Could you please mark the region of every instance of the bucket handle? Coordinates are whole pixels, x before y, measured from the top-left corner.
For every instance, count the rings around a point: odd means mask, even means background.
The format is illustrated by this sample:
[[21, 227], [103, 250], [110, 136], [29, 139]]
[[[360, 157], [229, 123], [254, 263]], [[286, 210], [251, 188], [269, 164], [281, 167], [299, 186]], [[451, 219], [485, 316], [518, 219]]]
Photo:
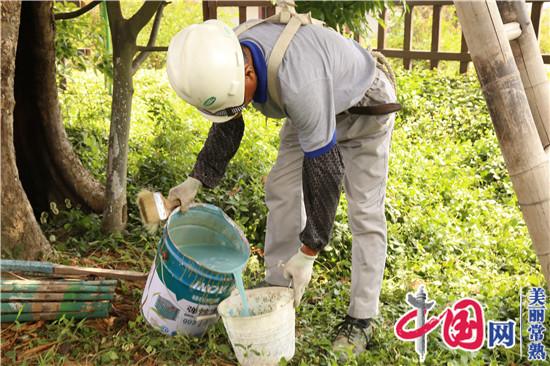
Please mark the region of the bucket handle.
[[203, 315], [195, 317], [195, 320], [198, 322], [205, 320], [208, 320], [216, 318], [219, 316], [217, 312], [216, 313], [207, 315]]

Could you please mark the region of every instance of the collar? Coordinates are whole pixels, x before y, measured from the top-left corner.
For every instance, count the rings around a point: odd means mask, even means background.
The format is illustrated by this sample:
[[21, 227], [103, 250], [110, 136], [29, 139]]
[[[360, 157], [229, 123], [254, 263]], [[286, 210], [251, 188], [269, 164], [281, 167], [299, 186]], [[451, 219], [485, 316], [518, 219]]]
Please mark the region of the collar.
[[257, 103], [265, 103], [267, 100], [267, 67], [263, 52], [259, 46], [252, 41], [246, 40], [240, 42], [240, 44], [249, 48], [251, 52], [253, 60], [253, 64], [254, 68], [257, 78], [257, 87], [255, 93], [253, 97], [253, 101]]

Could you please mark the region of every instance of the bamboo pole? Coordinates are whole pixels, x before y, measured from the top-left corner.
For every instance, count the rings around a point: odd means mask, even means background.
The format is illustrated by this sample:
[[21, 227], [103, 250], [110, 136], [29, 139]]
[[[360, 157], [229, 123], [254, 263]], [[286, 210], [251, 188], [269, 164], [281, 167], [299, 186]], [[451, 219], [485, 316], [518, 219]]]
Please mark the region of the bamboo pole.
[[500, 1], [497, 3], [503, 22], [508, 23], [518, 22], [521, 27], [521, 35], [510, 43], [515, 60], [519, 70], [534, 121], [542, 144], [547, 153], [550, 154], [550, 81], [548, 80], [535, 31], [527, 12], [525, 1], [513, 0], [515, 1]]
[[99, 268], [84, 267], [61, 265], [48, 262], [17, 260], [6, 260], [2, 259], [0, 262], [0, 271], [5, 272], [18, 272], [41, 273], [46, 273], [52, 275], [93, 275], [108, 278], [132, 280], [145, 280], [149, 274], [134, 271], [120, 270], [115, 270]]
[[550, 289], [550, 164], [542, 146], [521, 79], [495, 0], [477, 1], [467, 1], [455, 0], [458, 17], [474, 63], [500, 145], [522, 213], [531, 237], [534, 249], [539, 259], [547, 284]]
[[27, 285], [52, 284], [70, 284], [74, 285], [79, 284], [83, 285], [104, 286], [116, 286], [118, 282], [117, 280], [94, 280], [86, 281], [67, 279], [58, 280], [52, 279], [45, 280], [29, 279], [0, 279], [0, 285], [26, 284]]
[[95, 302], [52, 302], [40, 303], [24, 302], [26, 303], [16, 302], [0, 303], [0, 314], [20, 313], [40, 313], [63, 312], [91, 312], [103, 310], [109, 311], [111, 306], [110, 302], [106, 301], [99, 301]]
[[113, 293], [115, 290], [115, 286], [102, 286], [82, 284], [59, 283], [55, 284], [46, 283], [34, 284], [27, 284], [22, 281], [22, 283], [4, 284], [0, 284], [0, 292], [28, 292], [32, 293], [37, 292], [66, 293], [71, 292], [80, 293], [78, 292], [101, 293]]
[[63, 316], [69, 319], [99, 318], [104, 318], [108, 316], [108, 311], [104, 310], [100, 310], [95, 312], [87, 312], [61, 313], [57, 312], [43, 313], [33, 313], [11, 314], [2, 314], [0, 320], [1, 323], [18, 321], [21, 322], [43, 320], [54, 320], [59, 319]]
[[16, 293], [6, 293], [2, 292], [0, 295], [0, 299], [2, 302], [11, 301], [20, 301], [24, 300], [35, 301], [62, 301], [85, 300], [112, 300], [115, 294], [111, 293], [32, 293], [28, 292], [26, 293], [22, 292]]

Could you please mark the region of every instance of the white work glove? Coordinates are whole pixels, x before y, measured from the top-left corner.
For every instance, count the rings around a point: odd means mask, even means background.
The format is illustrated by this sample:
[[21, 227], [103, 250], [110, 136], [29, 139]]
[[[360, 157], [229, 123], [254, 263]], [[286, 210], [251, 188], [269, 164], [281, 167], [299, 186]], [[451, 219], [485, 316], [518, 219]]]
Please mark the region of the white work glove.
[[198, 180], [192, 177], [188, 177], [184, 182], [177, 186], [172, 188], [169, 192], [168, 199], [171, 201], [179, 200], [180, 204], [180, 210], [183, 212], [187, 211], [190, 205], [193, 201], [200, 188], [202, 187], [202, 183]]
[[284, 266], [284, 270], [283, 274], [285, 279], [289, 280], [292, 279], [292, 284], [294, 291], [294, 307], [298, 307], [306, 288], [310, 282], [313, 270], [313, 264], [317, 256], [311, 256], [304, 253], [299, 249], [297, 253], [292, 257], [288, 261]]

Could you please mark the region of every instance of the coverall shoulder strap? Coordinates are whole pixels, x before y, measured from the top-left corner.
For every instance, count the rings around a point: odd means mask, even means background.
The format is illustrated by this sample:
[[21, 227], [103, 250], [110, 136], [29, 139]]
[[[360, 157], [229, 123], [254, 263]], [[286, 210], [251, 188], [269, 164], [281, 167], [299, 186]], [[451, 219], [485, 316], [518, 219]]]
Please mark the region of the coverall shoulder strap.
[[287, 24], [290, 20], [291, 17], [296, 17], [300, 19], [301, 24], [312, 24], [321, 25], [325, 24], [321, 21], [313, 18], [308, 14], [292, 14], [285, 12], [279, 13], [264, 19], [260, 19], [252, 20], [241, 24], [233, 31], [237, 37], [246, 31], [262, 23], [267, 22], [278, 24]]
[[279, 0], [278, 4], [280, 12], [268, 18], [251, 21], [242, 24], [233, 31], [238, 36], [244, 32], [262, 23], [267, 22], [286, 25], [276, 42], [272, 50], [267, 64], [268, 80], [268, 92], [271, 98], [279, 108], [282, 108], [278, 79], [278, 71], [288, 47], [293, 38], [300, 26], [308, 24], [323, 25], [322, 21], [312, 18], [310, 14], [299, 14], [295, 12], [293, 8], [295, 2], [287, 0]]
[[282, 101], [281, 101], [278, 78], [278, 71], [289, 44], [300, 27], [301, 27], [302, 23], [298, 17], [292, 16], [276, 42], [273, 48], [267, 64], [268, 78], [268, 93], [279, 108], [282, 108]]

